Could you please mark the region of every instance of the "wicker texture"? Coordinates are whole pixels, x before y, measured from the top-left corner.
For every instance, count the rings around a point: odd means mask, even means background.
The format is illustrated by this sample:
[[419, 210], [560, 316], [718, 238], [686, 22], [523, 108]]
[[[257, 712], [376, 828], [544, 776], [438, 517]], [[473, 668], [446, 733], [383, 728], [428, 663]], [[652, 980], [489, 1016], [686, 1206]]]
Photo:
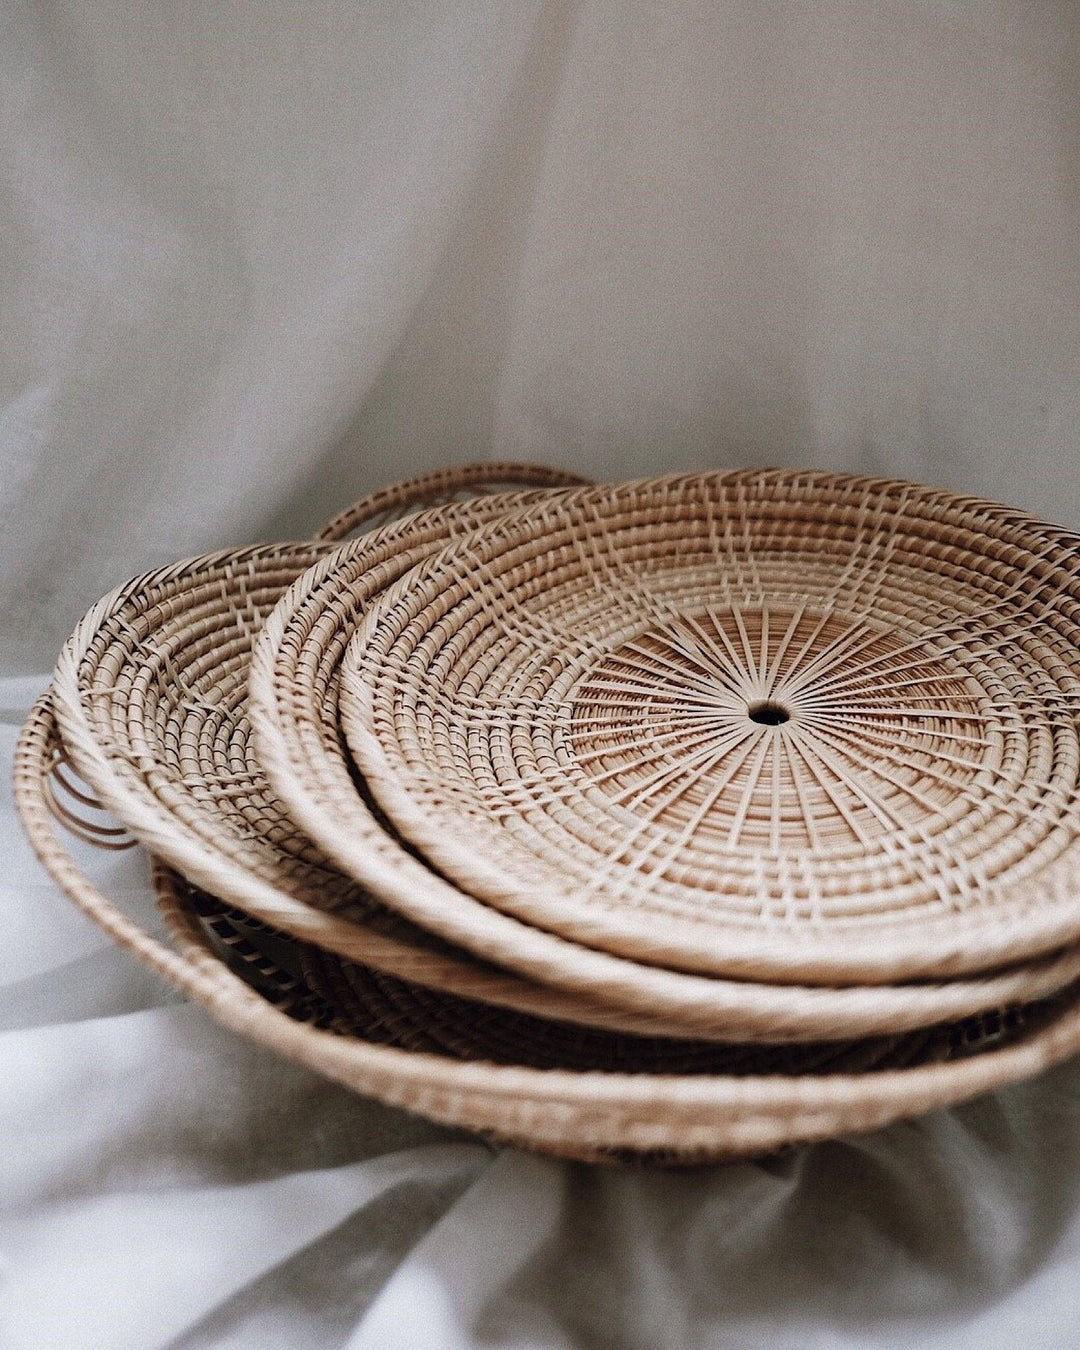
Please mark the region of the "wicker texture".
[[[200, 886], [291, 933], [410, 982], [530, 1014], [629, 1032], [777, 1040], [891, 1033], [1046, 994], [1080, 975], [1080, 948], [977, 982], [871, 991], [775, 990], [739, 983], [666, 976], [616, 959], [585, 954], [548, 935], [528, 936], [542, 948], [542, 979], [491, 965], [486, 937], [471, 956], [374, 901], [364, 888], [339, 871], [286, 814], [255, 755], [248, 715], [247, 678], [252, 646], [266, 614], [301, 567], [314, 562], [307, 580], [333, 599], [334, 640], [342, 645], [355, 597], [386, 585], [453, 537], [514, 506], [520, 509], [543, 498], [536, 493], [485, 497], [418, 512], [331, 552], [322, 544], [285, 544], [209, 555], [135, 579], [103, 599], [81, 622], [58, 662], [53, 694], [67, 758], [91, 789], [137, 839]], [[303, 691], [312, 714], [324, 717], [334, 709], [333, 689], [317, 680]], [[120, 843], [110, 824], [95, 824], [82, 809], [80, 831], [97, 843]], [[90, 798], [68, 779], [76, 809], [65, 813], [68, 824]], [[368, 817], [384, 846], [397, 857], [403, 847]], [[321, 729], [341, 761], [337, 725], [324, 720]], [[361, 806], [355, 787], [343, 767], [349, 806]], [[415, 486], [414, 502], [427, 500], [430, 481]], [[331, 631], [321, 616], [312, 636]], [[417, 863], [427, 888], [434, 878]], [[453, 478], [463, 491], [467, 470]]]
[[733, 1075], [853, 1073], [952, 1060], [1006, 1043], [1041, 1015], [1041, 1004], [1009, 1007], [911, 1033], [832, 1042], [767, 1044], [729, 1043], [621, 1035], [536, 1018], [426, 990], [301, 943], [186, 884], [178, 875], [159, 868], [154, 877], [167, 914], [177, 907], [198, 918], [209, 939], [234, 971], [290, 1016], [343, 1034], [453, 1058], [544, 1069], [688, 1075]]
[[341, 721], [359, 769], [390, 821], [461, 888], [520, 919], [584, 944], [677, 968], [769, 979], [860, 981], [952, 975], [1045, 951], [1080, 934], [1080, 747], [1075, 653], [1080, 643], [1080, 552], [1076, 538], [1011, 510], [912, 485], [835, 475], [761, 472], [687, 476], [578, 491], [492, 522], [425, 561], [373, 605], [342, 662]]
[[[47, 790], [67, 825], [95, 843], [118, 846], [129, 833], [198, 883], [301, 938], [326, 943], [404, 979], [530, 1013], [633, 1031], [656, 1030], [657, 1019], [535, 984], [453, 948], [387, 910], [331, 865], [289, 819], [270, 789], [253, 751], [247, 715], [246, 680], [251, 645], [265, 614], [300, 570], [327, 555], [329, 545], [287, 544], [210, 555], [139, 577], [107, 596], [85, 616], [61, 655], [53, 685], [54, 705], [64, 730]], [[536, 493], [485, 496], [399, 518], [356, 545], [395, 576], [415, 558], [511, 505], [536, 500]], [[392, 494], [397, 509], [454, 491], [460, 495], [475, 480], [505, 482], [514, 466], [498, 465], [428, 476], [354, 506], [342, 523], [367, 522]], [[89, 809], [95, 801], [108, 807], [127, 829], [96, 823]], [[65, 758], [97, 796], [80, 790], [65, 773]], [[1059, 985], [1072, 969], [1050, 974]]]
[[1025, 1017], [1025, 1026], [987, 1024], [994, 1047], [941, 1062], [868, 1072], [791, 1075], [662, 1075], [541, 1070], [462, 1060], [367, 1042], [361, 1036], [339, 1034], [290, 1017], [228, 968], [164, 871], [158, 882], [176, 949], [172, 951], [121, 912], [84, 877], [60, 841], [43, 786], [53, 759], [55, 739], [51, 708], [47, 698], [36, 705], [16, 747], [14, 785], [17, 806], [36, 853], [73, 902], [116, 941], [229, 1028], [352, 1089], [437, 1120], [550, 1153], [593, 1161], [630, 1156], [641, 1160], [694, 1162], [766, 1152], [790, 1143], [870, 1129], [967, 1098], [1037, 1073], [1080, 1047], [1080, 992], [1068, 991]]
[[[250, 714], [259, 758], [277, 794], [304, 831], [343, 869], [416, 922], [502, 965], [522, 971], [533, 980], [638, 1013], [656, 1030], [749, 1040], [810, 1039], [903, 1031], [1015, 1002], [1038, 999], [1077, 977], [1077, 946], [1044, 959], [967, 980], [835, 989], [763, 984], [672, 972], [577, 945], [482, 904], [432, 871], [403, 845], [367, 796], [342, 749], [337, 704], [340, 663], [351, 634], [393, 578], [379, 535], [347, 545], [298, 578], [269, 616], [252, 658]], [[324, 932], [319, 945], [341, 952], [348, 950], [337, 934]]]
[[[780, 471], [698, 475], [551, 492], [571, 479], [539, 466], [481, 465], [429, 475], [373, 494], [331, 521], [321, 541], [228, 551], [160, 569], [109, 594], [79, 624], [16, 747], [15, 800], [35, 851], [72, 900], [120, 943], [229, 1027], [362, 1093], [488, 1137], [585, 1161], [701, 1162], [872, 1128], [1030, 1076], [1080, 1047], [1080, 907], [1073, 900], [1080, 828], [1077, 648], [1080, 540], [1009, 510], [906, 484]], [[147, 846], [171, 950], [114, 907], [74, 866], [55, 823], [102, 847]], [[374, 532], [334, 549], [329, 542], [363, 526]]]

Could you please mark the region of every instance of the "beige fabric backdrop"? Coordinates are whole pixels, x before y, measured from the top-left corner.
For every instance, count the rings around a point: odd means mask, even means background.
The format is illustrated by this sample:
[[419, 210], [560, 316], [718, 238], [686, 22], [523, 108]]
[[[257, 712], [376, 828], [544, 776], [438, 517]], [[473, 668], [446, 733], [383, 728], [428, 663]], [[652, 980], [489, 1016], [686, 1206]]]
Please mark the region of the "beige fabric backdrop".
[[0, 516], [3, 520], [3, 661], [9, 670], [42, 668], [85, 606], [107, 586], [158, 560], [287, 528], [303, 529], [359, 488], [451, 457], [550, 457], [608, 477], [700, 465], [810, 464], [916, 477], [1011, 501], [1080, 525], [1080, 5], [1010, 0], [749, 0], [743, 3], [484, 3], [480, 0], [321, 0], [172, 5], [153, 0], [62, 0], [53, 5], [8, 5], [0, 16], [0, 95], [6, 105], [0, 191]]
[[[0, 6], [0, 670], [0, 748], [8, 758], [18, 723], [76, 618], [107, 586], [174, 556], [309, 527], [361, 489], [451, 459], [524, 455], [611, 477], [699, 465], [810, 464], [916, 477], [1013, 502], [1080, 528], [1080, 6], [1073, 0], [780, 0], [550, 3], [467, 0], [55, 0]], [[65, 904], [31, 859], [4, 799], [0, 831], [0, 1341], [16, 1350], [358, 1349], [907, 1350], [1075, 1350], [1080, 1340], [1080, 1069], [881, 1134], [768, 1162], [675, 1177], [591, 1172], [461, 1142], [275, 1063], [166, 996]], [[143, 869], [129, 857], [88, 859], [97, 876], [139, 914], [152, 913]]]

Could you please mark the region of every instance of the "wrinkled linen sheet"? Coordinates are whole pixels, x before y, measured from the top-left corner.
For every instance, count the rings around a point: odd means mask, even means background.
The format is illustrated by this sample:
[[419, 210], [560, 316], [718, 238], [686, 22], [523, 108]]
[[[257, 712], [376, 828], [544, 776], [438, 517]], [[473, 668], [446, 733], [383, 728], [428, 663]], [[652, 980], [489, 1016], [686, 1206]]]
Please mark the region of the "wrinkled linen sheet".
[[[608, 477], [700, 466], [804, 464], [918, 478], [1015, 503], [1073, 527], [1080, 525], [1080, 9], [1070, 0], [763, 1], [733, 5], [372, 0], [169, 5], [160, 0], [11, 3], [0, 15], [0, 734], [4, 756], [65, 635], [96, 596], [134, 572], [204, 549], [306, 531], [360, 490], [453, 459], [533, 456]], [[778, 1160], [675, 1174], [588, 1169], [502, 1152], [357, 1099], [242, 1042], [177, 1000], [73, 911], [30, 857], [5, 792], [0, 813], [0, 1344], [18, 1350], [596, 1348], [1069, 1348], [1080, 1345], [1080, 1067], [866, 1138], [805, 1149]], [[130, 910], [154, 921], [143, 862], [80, 850], [89, 871]]]

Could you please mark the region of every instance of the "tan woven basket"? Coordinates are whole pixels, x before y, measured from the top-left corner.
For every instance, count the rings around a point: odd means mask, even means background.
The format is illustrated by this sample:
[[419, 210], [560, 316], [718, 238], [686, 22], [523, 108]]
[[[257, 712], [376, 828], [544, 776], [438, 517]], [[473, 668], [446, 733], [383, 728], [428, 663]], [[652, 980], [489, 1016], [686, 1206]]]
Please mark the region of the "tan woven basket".
[[[519, 490], [526, 485], [550, 489], [588, 482], [579, 476], [538, 464], [496, 462], [466, 464], [434, 471], [389, 485], [358, 498], [323, 527], [315, 538], [328, 546], [358, 532], [369, 532], [393, 520], [437, 504], [484, 495], [504, 484]], [[68, 757], [58, 745], [56, 759], [46, 784], [46, 794], [54, 812], [74, 834], [105, 849], [128, 848], [135, 842], [126, 827], [109, 824], [96, 815], [102, 804], [70, 780], [64, 769]], [[135, 591], [148, 578], [136, 578], [127, 587]], [[293, 545], [284, 545], [282, 552], [286, 560], [292, 555]], [[316, 548], [310, 556], [320, 556]]]
[[[653, 1028], [743, 1039], [809, 1039], [900, 1031], [1047, 994], [1076, 977], [1078, 948], [971, 980], [837, 989], [762, 984], [682, 974], [590, 950], [503, 914], [454, 887], [406, 849], [358, 789], [353, 769], [342, 749], [336, 714], [339, 663], [352, 631], [406, 560], [389, 558], [378, 535], [329, 555], [292, 585], [267, 620], [252, 659], [250, 713], [259, 759], [281, 800], [303, 829], [343, 871], [358, 878], [422, 927], [437, 929], [454, 941], [543, 983], [564, 987], [665, 1022]], [[343, 952], [335, 935], [324, 933], [319, 945]]]
[[461, 1126], [546, 1152], [592, 1160], [631, 1155], [648, 1160], [693, 1162], [765, 1152], [787, 1144], [869, 1129], [968, 1098], [1038, 1072], [1075, 1051], [1080, 1041], [1080, 994], [1073, 990], [990, 1031], [999, 1046], [968, 1055], [963, 1044], [953, 1047], [960, 1059], [866, 1073], [783, 1075], [660, 1075], [546, 1070], [468, 1061], [374, 1043], [293, 1020], [231, 972], [215, 952], [190, 908], [168, 896], [168, 874], [159, 880], [178, 950], [171, 950], [145, 932], [90, 884], [61, 845], [43, 788], [54, 753], [52, 715], [47, 698], [35, 708], [20, 737], [15, 756], [15, 795], [19, 811], [38, 856], [72, 901], [118, 942], [231, 1029], [350, 1088], [447, 1124]]
[[[643, 1034], [780, 1039], [891, 1033], [1046, 994], [1080, 975], [1080, 949], [965, 985], [874, 991], [770, 990], [744, 984], [669, 977], [616, 960], [580, 954], [569, 944], [537, 934], [544, 982], [517, 976], [439, 941], [381, 906], [336, 870], [284, 813], [253, 753], [247, 716], [246, 681], [250, 648], [266, 611], [299, 568], [315, 558], [340, 619], [355, 593], [344, 585], [355, 569], [384, 585], [454, 535], [517, 504], [540, 499], [532, 496], [489, 497], [414, 514], [347, 546], [331, 558], [319, 544], [286, 544], [222, 553], [174, 565], [128, 583], [95, 606], [80, 624], [60, 660], [53, 693], [65, 731], [66, 752], [97, 795], [145, 845], [198, 884], [296, 935], [418, 984], [532, 1014]], [[503, 483], [515, 466], [498, 465], [433, 475], [376, 495], [339, 519], [352, 526], [393, 497], [397, 510], [496, 477]], [[311, 715], [332, 707], [333, 694], [316, 680], [307, 690]], [[337, 642], [341, 624], [331, 631], [321, 616], [313, 629]], [[97, 842], [114, 842], [107, 826], [93, 834]], [[337, 731], [331, 730], [332, 749], [340, 756]], [[386, 846], [400, 854], [398, 841], [386, 838]], [[477, 950], [490, 956], [486, 935]], [[345, 772], [350, 803], [356, 794]]]
[[855, 982], [957, 975], [1040, 953], [1080, 935], [1080, 676], [1080, 540], [1014, 511], [909, 484], [816, 473], [756, 472], [692, 475], [580, 490], [481, 527], [420, 564], [373, 604], [341, 665], [341, 721], [357, 765], [389, 820], [462, 889], [521, 919], [581, 943], [676, 968], [759, 978]]

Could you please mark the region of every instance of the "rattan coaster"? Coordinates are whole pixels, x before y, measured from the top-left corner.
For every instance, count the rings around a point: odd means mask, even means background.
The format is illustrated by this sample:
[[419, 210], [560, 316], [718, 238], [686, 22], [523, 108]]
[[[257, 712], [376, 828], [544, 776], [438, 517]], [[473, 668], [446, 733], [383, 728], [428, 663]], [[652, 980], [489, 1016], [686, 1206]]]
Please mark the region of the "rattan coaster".
[[[421, 547], [395, 552], [377, 535], [345, 546], [296, 580], [270, 615], [252, 657], [249, 713], [259, 759], [276, 793], [300, 826], [336, 864], [423, 928], [437, 930], [463, 947], [575, 998], [592, 1000], [592, 1011], [579, 1011], [572, 1020], [600, 1024], [594, 1010], [600, 1004], [636, 1012], [642, 1020], [622, 1029], [750, 1040], [802, 1040], [893, 1033], [952, 1019], [1013, 1002], [1039, 999], [1080, 975], [1080, 950], [1074, 947], [1044, 959], [969, 980], [841, 989], [759, 984], [672, 972], [583, 947], [503, 914], [455, 888], [406, 848], [368, 797], [343, 750], [337, 717], [338, 676], [342, 654], [352, 633], [371, 604], [425, 552]], [[346, 944], [352, 929], [339, 933], [327, 923], [316, 940], [326, 949], [364, 957]], [[505, 1006], [525, 1006], [488, 998]]]
[[421, 564], [373, 606], [344, 657], [340, 698], [342, 725], [360, 772], [394, 826], [463, 889], [522, 919], [581, 943], [677, 968], [764, 978], [850, 982], [952, 975], [1039, 953], [1080, 935], [1080, 675], [1080, 548], [1076, 537], [1005, 508], [914, 485], [817, 473], [755, 472], [685, 476], [579, 491], [484, 527]]
[[459, 1126], [544, 1152], [593, 1161], [629, 1156], [642, 1160], [694, 1162], [767, 1152], [788, 1144], [863, 1131], [961, 1101], [1039, 1072], [1080, 1048], [1080, 990], [1074, 988], [1022, 1013], [1024, 1026], [1016, 1026], [1012, 1014], [983, 1024], [994, 1046], [966, 1055], [962, 1038], [948, 1061], [860, 1073], [784, 1075], [663, 1075], [542, 1070], [469, 1061], [377, 1044], [290, 1017], [230, 970], [210, 944], [197, 918], [169, 893], [170, 875], [163, 871], [157, 882], [177, 950], [171, 950], [122, 913], [86, 879], [60, 842], [43, 786], [53, 757], [51, 714], [46, 700], [33, 711], [16, 747], [14, 783], [16, 805], [38, 857], [73, 902], [120, 944], [235, 1032], [358, 1092], [449, 1125]]

